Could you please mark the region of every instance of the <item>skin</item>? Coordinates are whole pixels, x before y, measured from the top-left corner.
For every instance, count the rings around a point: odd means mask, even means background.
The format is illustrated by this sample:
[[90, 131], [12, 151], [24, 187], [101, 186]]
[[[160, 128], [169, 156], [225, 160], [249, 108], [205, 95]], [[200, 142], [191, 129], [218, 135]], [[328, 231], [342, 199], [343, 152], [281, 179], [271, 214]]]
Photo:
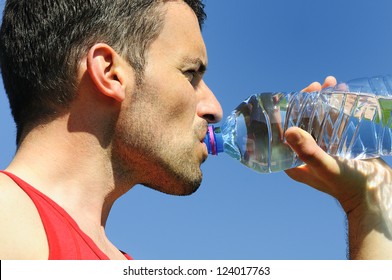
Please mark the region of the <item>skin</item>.
[[[388, 206], [391, 202], [390, 194], [392, 189], [392, 169], [381, 159], [359, 160], [345, 160], [329, 156], [318, 146], [310, 134], [298, 128], [293, 127], [287, 130], [285, 135], [288, 143], [292, 148], [306, 164], [302, 166], [286, 171], [289, 176], [295, 180], [304, 183], [336, 198], [346, 212], [348, 221], [349, 259], [392, 259], [392, 221], [389, 216], [390, 210]], [[316, 91], [322, 88], [335, 85], [337, 80], [333, 77], [328, 77], [322, 86], [316, 81], [303, 90], [309, 92]]]
[[[207, 63], [207, 52], [195, 17], [187, 13], [176, 15], [171, 11], [181, 9], [190, 10], [182, 3], [168, 3], [168, 19], [179, 17], [175, 20], [168, 20], [157, 40], [152, 44], [148, 55], [149, 59], [145, 70], [143, 86], [134, 93], [132, 102], [127, 103], [126, 113], [119, 116], [119, 121], [122, 125], [116, 127], [114, 144], [120, 161], [132, 162], [132, 168], [139, 168], [130, 172], [139, 177], [138, 181], [153, 188], [170, 194], [185, 195], [193, 193], [201, 183], [202, 175], [200, 169], [200, 163], [206, 159], [207, 155], [203, 140], [205, 136], [208, 123], [221, 119], [222, 111], [219, 103], [202, 79]], [[130, 150], [134, 154], [127, 154]], [[138, 135], [137, 139], [132, 135]]]
[[[165, 4], [167, 12], [162, 32], [149, 49], [144, 80], [141, 84], [137, 83], [136, 74], [131, 66], [108, 45], [96, 44], [89, 50], [88, 54], [80, 63], [78, 74], [78, 97], [67, 112], [52, 122], [37, 126], [26, 135], [7, 170], [22, 178], [55, 201], [73, 217], [79, 226], [111, 260], [125, 258], [105, 235], [105, 224], [114, 201], [136, 184], [141, 183], [164, 192], [180, 195], [190, 194], [196, 190], [202, 178], [200, 166], [207, 156], [206, 148], [202, 141], [206, 132], [207, 123], [218, 122], [222, 116], [221, 106], [201, 78], [208, 59], [197, 20], [190, 8], [183, 3], [171, 1]], [[370, 195], [390, 186], [391, 171], [381, 160], [344, 162], [328, 156], [316, 144], [310, 135], [297, 128], [290, 128], [286, 133], [287, 142], [308, 165], [286, 171], [289, 176], [337, 198], [347, 213], [349, 224], [350, 249], [352, 258], [391, 258], [392, 250], [382, 207], [373, 209], [368, 202], [370, 197], [377, 200], [377, 195]], [[0, 219], [2, 223], [0, 230], [0, 259], [47, 259], [49, 252], [44, 229], [36, 208], [26, 194], [7, 177], [0, 173]], [[321, 84], [313, 83], [304, 91], [312, 91], [321, 88]], [[381, 174], [387, 180], [377, 180], [377, 174]]]
[[[222, 116], [222, 108], [202, 78], [207, 62], [207, 54], [196, 16], [188, 6], [181, 1], [171, 2], [165, 4], [166, 14], [164, 26], [160, 35], [151, 45], [147, 55], [147, 62], [143, 83], [136, 83], [136, 76], [132, 67], [107, 44], [95, 44], [80, 63], [79, 73], [78, 98], [73, 102], [69, 111], [52, 122], [38, 126], [27, 134], [7, 170], [22, 178], [55, 201], [71, 215], [80, 227], [110, 259], [124, 259], [124, 255], [106, 238], [105, 225], [109, 212], [115, 200], [135, 185], [141, 183], [167, 193], [182, 195], [193, 193], [200, 184], [202, 177], [200, 166], [207, 156], [206, 146], [203, 142], [208, 123], [219, 121]], [[0, 230], [1, 247], [0, 259], [47, 259], [49, 251], [42, 223], [32, 202], [23, 191], [4, 175], [0, 175], [0, 219], [2, 223]], [[9, 209], [16, 209], [11, 214]]]

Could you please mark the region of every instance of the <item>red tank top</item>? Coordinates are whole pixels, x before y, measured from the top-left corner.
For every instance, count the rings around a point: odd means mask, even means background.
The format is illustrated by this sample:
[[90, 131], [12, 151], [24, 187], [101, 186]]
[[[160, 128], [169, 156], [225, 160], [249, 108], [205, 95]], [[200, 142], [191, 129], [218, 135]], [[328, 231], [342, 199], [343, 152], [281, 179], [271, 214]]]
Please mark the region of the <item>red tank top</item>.
[[[108, 256], [100, 250], [90, 237], [87, 236], [79, 227], [72, 217], [60, 206], [48, 197], [21, 179], [11, 173], [4, 171], [0, 171], [10, 177], [31, 199], [35, 205], [38, 211], [46, 233], [49, 249], [49, 260], [109, 260]], [[132, 259], [129, 255], [123, 253], [127, 259]]]

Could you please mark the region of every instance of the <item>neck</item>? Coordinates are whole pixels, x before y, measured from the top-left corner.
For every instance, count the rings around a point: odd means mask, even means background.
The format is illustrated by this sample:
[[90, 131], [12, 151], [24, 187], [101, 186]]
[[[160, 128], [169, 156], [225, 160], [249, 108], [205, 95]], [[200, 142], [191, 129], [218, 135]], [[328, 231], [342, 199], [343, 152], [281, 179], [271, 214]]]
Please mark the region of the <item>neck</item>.
[[33, 129], [24, 139], [19, 147], [14, 159], [7, 169], [23, 179], [52, 199], [69, 213], [87, 234], [101, 236], [111, 208], [115, 200], [131, 188], [133, 184], [129, 182], [125, 185], [117, 182], [110, 157], [110, 145], [104, 148], [95, 135], [81, 130], [72, 132], [69, 131], [69, 116], [64, 116], [48, 124]]

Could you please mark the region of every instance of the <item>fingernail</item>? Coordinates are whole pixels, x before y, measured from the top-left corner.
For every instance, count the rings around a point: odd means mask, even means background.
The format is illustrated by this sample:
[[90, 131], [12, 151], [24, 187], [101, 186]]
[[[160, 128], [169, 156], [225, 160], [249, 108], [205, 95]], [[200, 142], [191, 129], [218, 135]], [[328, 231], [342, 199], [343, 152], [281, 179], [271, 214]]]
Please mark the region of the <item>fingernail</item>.
[[302, 138], [301, 134], [297, 131], [293, 131], [295, 132], [291, 132], [286, 135], [286, 140], [290, 145], [294, 145], [298, 144], [301, 140]]

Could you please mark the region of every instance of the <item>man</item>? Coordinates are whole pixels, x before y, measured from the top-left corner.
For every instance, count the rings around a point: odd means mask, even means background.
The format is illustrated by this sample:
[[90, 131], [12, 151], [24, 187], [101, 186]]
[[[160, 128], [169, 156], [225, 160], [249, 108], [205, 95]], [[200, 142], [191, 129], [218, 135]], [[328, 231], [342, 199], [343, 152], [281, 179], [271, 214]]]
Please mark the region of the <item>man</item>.
[[[197, 190], [202, 178], [200, 166], [208, 155], [203, 141], [208, 123], [218, 122], [222, 116], [221, 106], [202, 79], [207, 63], [206, 51], [200, 30], [204, 17], [203, 6], [200, 1], [108, 0], [49, 0], [31, 1], [9, 0], [6, 4], [0, 36], [0, 56], [3, 78], [17, 128], [18, 149], [14, 158], [0, 178], [1, 259], [79, 259], [124, 259], [130, 257], [113, 246], [105, 234], [105, 224], [114, 201], [138, 183], [163, 192], [176, 195], [187, 195]], [[367, 175], [360, 177], [361, 188], [349, 188], [346, 175], [358, 178], [362, 172], [354, 167], [341, 176], [342, 167], [349, 167], [320, 151], [310, 136], [297, 128], [287, 131], [288, 142], [308, 165], [287, 172], [293, 177], [337, 197], [349, 214], [349, 220], [354, 226], [356, 257], [389, 257], [383, 252], [391, 252], [389, 240], [377, 232], [372, 221], [381, 221], [381, 215], [370, 215], [364, 196]], [[363, 221], [368, 228], [356, 227], [358, 221]], [[377, 252], [365, 251], [370, 244]], [[313, 83], [307, 90], [322, 87]], [[375, 167], [379, 162], [365, 163]], [[327, 79], [325, 86], [335, 82]]]

